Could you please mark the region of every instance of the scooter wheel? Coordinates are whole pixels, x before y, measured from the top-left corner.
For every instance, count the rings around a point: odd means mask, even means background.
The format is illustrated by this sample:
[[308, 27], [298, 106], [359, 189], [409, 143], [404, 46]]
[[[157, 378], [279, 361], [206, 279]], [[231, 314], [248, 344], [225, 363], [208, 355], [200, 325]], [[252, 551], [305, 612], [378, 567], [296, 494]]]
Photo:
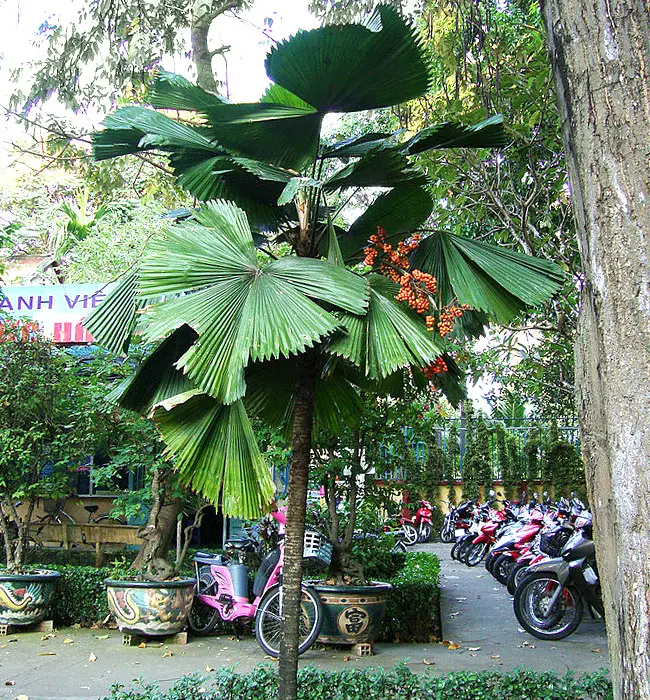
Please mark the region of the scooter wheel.
[[507, 584], [508, 575], [516, 562], [513, 558], [508, 556], [505, 554], [500, 554], [497, 558], [492, 567], [492, 574], [497, 581], [503, 585]]
[[518, 621], [525, 630], [537, 638], [547, 640], [557, 640], [567, 637], [576, 630], [582, 620], [584, 604], [581, 597], [577, 590], [571, 586], [565, 585], [552, 613], [548, 611], [548, 606], [559, 585], [559, 581], [551, 575], [543, 572], [529, 574], [517, 589], [514, 598], [514, 610]]
[[425, 543], [429, 541], [431, 537], [432, 531], [432, 525], [426, 522], [420, 524], [418, 530], [418, 542]]
[[507, 589], [510, 595], [514, 595], [517, 588], [522, 581], [529, 567], [529, 562], [517, 562], [510, 571], [506, 585], [507, 585]]
[[404, 535], [404, 542], [407, 546], [411, 546], [415, 545], [418, 541], [418, 531], [412, 524], [408, 523], [403, 523], [402, 528]]

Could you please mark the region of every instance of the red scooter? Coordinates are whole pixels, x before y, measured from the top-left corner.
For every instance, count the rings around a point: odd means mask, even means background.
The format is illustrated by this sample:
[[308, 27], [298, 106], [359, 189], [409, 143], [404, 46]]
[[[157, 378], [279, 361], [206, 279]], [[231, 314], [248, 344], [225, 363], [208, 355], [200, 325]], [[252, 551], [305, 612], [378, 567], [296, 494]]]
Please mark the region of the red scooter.
[[406, 545], [411, 546], [419, 542], [425, 542], [429, 541], [433, 530], [432, 517], [432, 506], [428, 501], [422, 500], [419, 507], [416, 512], [414, 517], [410, 517], [404, 513], [399, 520], [404, 533], [404, 540]]

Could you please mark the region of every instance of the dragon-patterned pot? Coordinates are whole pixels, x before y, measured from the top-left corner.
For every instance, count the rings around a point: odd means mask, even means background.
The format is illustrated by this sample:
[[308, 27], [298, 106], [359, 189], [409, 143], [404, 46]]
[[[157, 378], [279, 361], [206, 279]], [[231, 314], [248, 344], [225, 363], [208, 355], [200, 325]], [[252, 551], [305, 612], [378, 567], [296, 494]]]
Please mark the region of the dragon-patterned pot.
[[60, 573], [56, 571], [46, 571], [41, 570], [22, 574], [14, 574], [4, 573], [0, 574], [0, 624], [19, 625], [29, 625], [39, 622], [45, 618], [51, 598], [56, 586]]
[[364, 586], [355, 586], [329, 585], [320, 582], [313, 584], [319, 595], [324, 608], [323, 623], [317, 642], [327, 644], [352, 644], [374, 641], [379, 632], [386, 609], [386, 605], [392, 589], [391, 585], [386, 583], [374, 583]]
[[107, 587], [108, 605], [120, 631], [141, 634], [149, 636], [162, 636], [175, 634], [184, 629], [187, 617], [192, 604], [195, 579], [187, 579], [158, 582], [145, 581], [104, 580]]

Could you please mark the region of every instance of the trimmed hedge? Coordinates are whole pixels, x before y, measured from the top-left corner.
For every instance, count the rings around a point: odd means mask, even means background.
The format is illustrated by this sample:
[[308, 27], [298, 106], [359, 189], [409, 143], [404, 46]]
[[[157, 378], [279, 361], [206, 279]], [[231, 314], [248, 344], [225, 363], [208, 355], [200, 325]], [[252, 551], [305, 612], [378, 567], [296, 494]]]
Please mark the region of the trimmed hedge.
[[442, 640], [439, 581], [440, 565], [436, 555], [425, 552], [414, 552], [407, 554], [405, 565], [390, 581], [393, 587], [382, 626], [379, 641], [410, 642], [424, 643]]
[[[356, 670], [333, 672], [306, 667], [298, 671], [298, 699], [303, 700], [610, 700], [613, 696], [610, 682], [605, 672], [586, 674], [578, 678], [570, 674], [559, 676], [551, 672], [542, 673], [524, 669], [505, 674], [489, 671], [475, 673], [461, 672], [440, 676], [429, 674], [413, 674], [404, 666], [399, 666], [391, 671], [374, 670], [368, 671]], [[119, 685], [113, 686], [111, 694], [102, 700], [277, 700], [277, 670], [269, 666], [259, 666], [249, 674], [241, 675], [230, 669], [221, 669], [208, 681], [198, 676], [184, 677], [167, 692], [161, 692], [156, 684], [140, 683], [129, 690]]]
[[68, 626], [75, 624], [91, 624], [104, 619], [109, 614], [104, 580], [109, 577], [111, 569], [105, 567], [99, 568], [92, 566], [74, 566], [48, 565], [48, 568], [59, 571], [61, 575], [57, 585], [57, 592], [52, 598], [50, 606], [51, 617], [56, 625]]

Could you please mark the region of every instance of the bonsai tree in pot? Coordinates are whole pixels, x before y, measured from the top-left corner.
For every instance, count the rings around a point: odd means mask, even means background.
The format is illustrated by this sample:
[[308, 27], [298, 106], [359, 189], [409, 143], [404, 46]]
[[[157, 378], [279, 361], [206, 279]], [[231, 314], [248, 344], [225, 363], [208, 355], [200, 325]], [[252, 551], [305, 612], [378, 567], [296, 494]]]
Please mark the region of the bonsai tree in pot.
[[60, 499], [70, 494], [70, 468], [91, 451], [94, 437], [93, 415], [87, 398], [86, 383], [68, 356], [43, 337], [37, 325], [29, 321], [11, 318], [5, 315], [0, 318], [0, 372], [3, 378], [0, 388], [0, 528], [4, 542], [7, 572], [0, 577], [0, 621], [12, 624], [30, 624], [43, 618], [58, 574], [54, 572], [27, 572], [25, 568], [29, 541], [29, 528], [38, 499]]
[[[137, 531], [143, 545], [127, 571], [106, 581], [109, 608], [121, 631], [155, 636], [166, 636], [180, 631], [184, 628], [193, 598], [194, 579], [179, 576], [194, 530], [200, 526], [207, 502], [181, 486], [172, 462], [164, 453], [164, 445], [153, 422], [125, 409], [113, 409], [112, 421], [115, 428], [103, 449], [111, 458], [106, 466], [95, 471], [93, 477], [98, 484], [110, 483], [118, 471], [141, 470], [145, 481], [139, 490], [123, 494], [115, 499], [113, 513], [140, 520], [146, 514], [146, 523]], [[185, 511], [193, 513], [189, 525], [183, 527], [183, 516]], [[170, 562], [170, 546], [176, 534], [176, 554]]]
[[[491, 317], [505, 321], [528, 304], [538, 304], [556, 291], [564, 276], [559, 267], [464, 237], [431, 230], [421, 231], [422, 241], [411, 238], [434, 210], [425, 172], [414, 167], [413, 156], [436, 148], [504, 146], [507, 141], [499, 116], [471, 126], [447, 123], [430, 126], [410, 137], [402, 132], [365, 134], [329, 144], [321, 129], [328, 112], [356, 112], [390, 106], [424, 95], [429, 85], [429, 63], [415, 31], [391, 8], [381, 5], [361, 24], [326, 27], [298, 34], [272, 48], [265, 67], [273, 83], [257, 103], [232, 104], [172, 74], [158, 71], [148, 101], [168, 114], [138, 106], [124, 107], [105, 119], [105, 129], [94, 136], [94, 155], [101, 159], [157, 149], [167, 153], [179, 183], [206, 205], [150, 244], [138, 269], [123, 279], [87, 324], [96, 339], [117, 352], [124, 352], [135, 327], [155, 347], [120, 400], [136, 410], [152, 411], [183, 480], [212, 500], [223, 494], [224, 512], [255, 518], [271, 499], [274, 489], [251, 427], [250, 415], [292, 425], [292, 448], [284, 570], [284, 638], [280, 661], [280, 696], [295, 698], [303, 536], [314, 415], [325, 426], [335, 418], [353, 426], [359, 402], [344, 370], [352, 366], [365, 378], [385, 380], [408, 365], [442, 371], [449, 332], [471, 318], [475, 329]], [[382, 192], [349, 227], [339, 214], [362, 187]], [[380, 225], [385, 232], [381, 250], [360, 266], [370, 236], [378, 236]], [[410, 252], [409, 266], [437, 279], [414, 278], [405, 265], [405, 245]], [[464, 304], [471, 307], [459, 322], [454, 311]], [[288, 256], [277, 258], [279, 242], [287, 244]]]

